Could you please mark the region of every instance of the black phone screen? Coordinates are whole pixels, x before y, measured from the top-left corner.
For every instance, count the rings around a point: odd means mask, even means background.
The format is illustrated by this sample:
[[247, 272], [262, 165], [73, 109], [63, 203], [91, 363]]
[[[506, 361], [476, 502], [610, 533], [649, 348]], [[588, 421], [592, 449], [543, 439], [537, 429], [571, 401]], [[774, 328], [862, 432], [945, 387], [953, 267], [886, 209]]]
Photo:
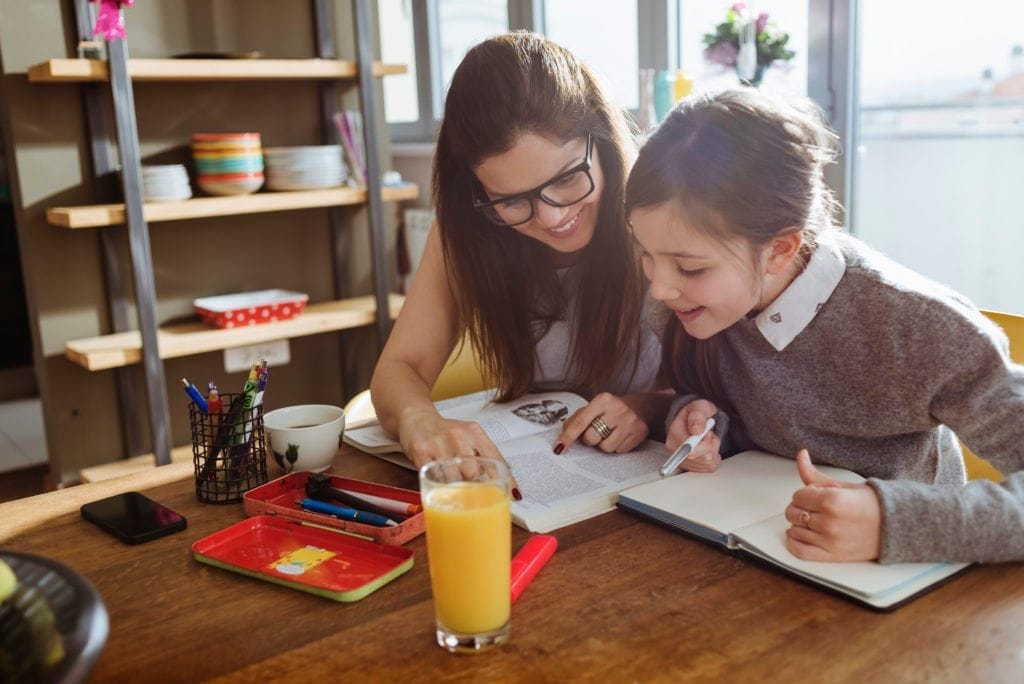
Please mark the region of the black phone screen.
[[81, 507], [81, 516], [127, 543], [136, 544], [151, 540], [185, 528], [187, 523], [183, 516], [137, 492], [128, 492], [86, 504]]

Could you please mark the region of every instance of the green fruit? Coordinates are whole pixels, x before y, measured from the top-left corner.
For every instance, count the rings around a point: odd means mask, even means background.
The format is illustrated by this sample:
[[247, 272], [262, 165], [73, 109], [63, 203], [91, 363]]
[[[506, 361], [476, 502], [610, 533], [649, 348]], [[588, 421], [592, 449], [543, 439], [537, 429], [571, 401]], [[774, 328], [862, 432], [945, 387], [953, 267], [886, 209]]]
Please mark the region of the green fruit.
[[0, 602], [5, 601], [14, 591], [17, 585], [17, 579], [14, 573], [6, 563], [0, 560]]

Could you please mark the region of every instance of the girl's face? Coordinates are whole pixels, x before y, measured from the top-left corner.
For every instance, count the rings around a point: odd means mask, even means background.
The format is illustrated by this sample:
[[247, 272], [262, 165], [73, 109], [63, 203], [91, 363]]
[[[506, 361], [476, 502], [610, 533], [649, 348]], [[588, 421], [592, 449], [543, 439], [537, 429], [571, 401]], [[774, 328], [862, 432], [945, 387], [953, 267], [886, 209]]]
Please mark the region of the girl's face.
[[[526, 191], [542, 185], [582, 162], [586, 155], [586, 136], [562, 143], [531, 133], [525, 133], [519, 137], [510, 149], [500, 154], [485, 158], [473, 171], [491, 201]], [[553, 207], [538, 198], [534, 198], [534, 216], [525, 223], [507, 228], [537, 240], [560, 253], [568, 255], [578, 252], [588, 245], [595, 232], [599, 204], [603, 189], [603, 177], [595, 144], [592, 151], [590, 173], [595, 189], [580, 201], [567, 207]]]
[[752, 310], [761, 307], [766, 260], [761, 257], [755, 260], [750, 258], [750, 247], [743, 241], [724, 242], [687, 224], [673, 202], [666, 202], [658, 205], [634, 209], [630, 216], [634, 239], [641, 249], [641, 259], [644, 272], [651, 283], [651, 295], [671, 309], [682, 324], [688, 334], [695, 338], [706, 339], [736, 323]]

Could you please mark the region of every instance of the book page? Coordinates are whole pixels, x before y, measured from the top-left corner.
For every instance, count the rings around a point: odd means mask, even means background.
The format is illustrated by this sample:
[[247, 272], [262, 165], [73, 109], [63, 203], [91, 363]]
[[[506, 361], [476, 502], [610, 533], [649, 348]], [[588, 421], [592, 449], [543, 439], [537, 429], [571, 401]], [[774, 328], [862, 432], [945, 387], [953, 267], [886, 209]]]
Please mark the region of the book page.
[[880, 564], [876, 562], [853, 562], [841, 563], [805, 561], [794, 556], [785, 546], [785, 533], [791, 524], [780, 514], [760, 523], [744, 528], [733, 533], [739, 542], [740, 547], [806, 577], [845, 592], [854, 594], [880, 607], [890, 605], [963, 568], [966, 564], [928, 563], [914, 563]]
[[513, 503], [512, 511], [515, 518], [532, 531], [546, 531], [612, 509], [617, 492], [624, 488], [658, 477], [658, 469], [667, 457], [664, 445], [650, 440], [628, 454], [609, 454], [577, 442], [560, 455], [554, 455], [552, 448], [560, 433], [558, 428], [548, 432], [502, 444], [500, 448], [511, 467], [524, 499]]
[[[587, 401], [578, 395], [567, 392], [552, 392], [529, 394], [507, 403], [491, 403], [497, 391], [492, 389], [442, 401], [435, 404], [440, 414], [446, 418], [477, 422], [495, 445], [517, 438], [539, 433], [558, 426], [579, 409], [586, 405]], [[345, 431], [344, 440], [355, 447], [370, 451], [399, 450], [399, 443], [376, 423]]]
[[[723, 535], [779, 514], [785, 510], [795, 491], [803, 486], [793, 460], [762, 452], [748, 451], [723, 460], [715, 473], [684, 473], [624, 491], [620, 494], [620, 504], [628, 508], [654, 509], [668, 514], [668, 523], [673, 518], [689, 521]], [[858, 482], [864, 479], [848, 470], [818, 465], [822, 472], [841, 481]]]

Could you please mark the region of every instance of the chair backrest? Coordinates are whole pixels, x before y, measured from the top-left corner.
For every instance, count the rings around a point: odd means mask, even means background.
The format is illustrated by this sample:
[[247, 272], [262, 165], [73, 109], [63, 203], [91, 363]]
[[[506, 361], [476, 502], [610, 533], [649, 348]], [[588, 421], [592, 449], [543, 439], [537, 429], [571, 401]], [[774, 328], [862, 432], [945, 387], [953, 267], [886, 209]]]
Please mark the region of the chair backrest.
[[480, 365], [479, 356], [467, 338], [456, 346], [437, 379], [431, 391], [431, 400], [436, 401], [479, 391], [487, 387]]
[[[488, 387], [480, 367], [479, 356], [468, 340], [456, 346], [440, 373], [431, 391], [431, 401], [437, 401], [478, 391]], [[346, 420], [347, 425], [358, 424], [366, 420], [375, 418], [375, 411], [370, 398], [369, 390], [364, 390], [353, 397], [345, 406]]]
[[[1000, 326], [1004, 331], [1009, 339], [1010, 353], [1011, 358], [1017, 363], [1024, 363], [1024, 316], [993, 311], [983, 310], [984, 314]], [[1003, 475], [989, 463], [972, 453], [965, 445], [961, 444], [968, 476], [969, 479], [987, 479], [999, 482], [1003, 479]]]

